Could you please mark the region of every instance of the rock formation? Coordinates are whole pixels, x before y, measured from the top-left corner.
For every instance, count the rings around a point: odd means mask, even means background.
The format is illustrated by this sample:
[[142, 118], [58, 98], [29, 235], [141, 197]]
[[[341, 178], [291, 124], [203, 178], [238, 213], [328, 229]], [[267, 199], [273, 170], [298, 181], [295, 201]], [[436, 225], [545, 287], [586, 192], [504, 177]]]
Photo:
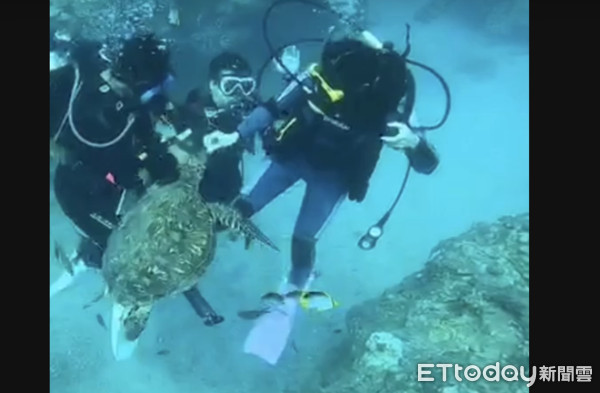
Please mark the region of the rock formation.
[[442, 381], [441, 369], [429, 369], [435, 382], [422, 382], [417, 379], [418, 364], [457, 364], [463, 367], [474, 365], [481, 369], [499, 362], [500, 371], [506, 366], [525, 367], [525, 376], [529, 377], [529, 214], [501, 218], [492, 224], [476, 224], [464, 234], [444, 241], [435, 247], [423, 269], [407, 277], [398, 285], [387, 290], [378, 298], [353, 307], [347, 315], [349, 339], [342, 347], [332, 351], [327, 360], [318, 387], [313, 386], [313, 391], [343, 393], [467, 393], [526, 392], [527, 384], [518, 374], [513, 381], [488, 382], [482, 377], [473, 382], [464, 379], [464, 368], [460, 373], [461, 383], [454, 378], [454, 369], [449, 369], [446, 382]]

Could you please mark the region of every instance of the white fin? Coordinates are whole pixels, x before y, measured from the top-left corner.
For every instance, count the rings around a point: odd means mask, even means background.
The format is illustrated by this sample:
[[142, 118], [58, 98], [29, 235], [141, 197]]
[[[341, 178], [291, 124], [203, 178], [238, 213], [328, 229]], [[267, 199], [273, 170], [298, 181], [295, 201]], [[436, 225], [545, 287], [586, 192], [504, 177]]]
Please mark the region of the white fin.
[[68, 65], [69, 64], [65, 56], [60, 54], [56, 52], [51, 51], [50, 54], [50, 72], [64, 67]]
[[111, 323], [111, 346], [114, 358], [118, 361], [126, 360], [132, 356], [137, 346], [138, 340], [132, 341], [127, 339], [123, 320], [128, 313], [129, 309], [115, 302], [113, 303]]
[[78, 259], [73, 263], [72, 268], [73, 274], [71, 275], [68, 271], [63, 272], [59, 278], [55, 282], [50, 285], [50, 298], [72, 285], [77, 277], [89, 269], [84, 263], [82, 259]]

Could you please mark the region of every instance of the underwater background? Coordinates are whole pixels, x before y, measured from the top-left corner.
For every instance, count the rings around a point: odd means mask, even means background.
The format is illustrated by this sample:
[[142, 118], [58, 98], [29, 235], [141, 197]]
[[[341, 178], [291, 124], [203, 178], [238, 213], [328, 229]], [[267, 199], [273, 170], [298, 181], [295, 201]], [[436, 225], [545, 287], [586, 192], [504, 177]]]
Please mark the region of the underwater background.
[[[528, 366], [529, 258], [529, 2], [522, 0], [479, 1], [473, 0], [329, 0], [331, 6], [360, 19], [380, 39], [404, 48], [407, 22], [411, 24], [411, 58], [432, 67], [446, 79], [452, 95], [452, 109], [445, 125], [427, 135], [441, 157], [440, 167], [430, 176], [413, 173], [377, 247], [367, 252], [356, 247], [359, 237], [389, 208], [401, 184], [408, 160], [401, 154], [385, 148], [363, 204], [345, 201], [317, 244], [318, 288], [332, 294], [342, 306], [322, 314], [300, 314], [281, 362], [274, 368], [241, 351], [252, 322], [237, 318], [237, 311], [254, 307], [261, 294], [275, 289], [289, 268], [290, 239], [304, 190], [300, 183], [255, 216], [254, 222], [282, 248], [280, 254], [259, 246], [246, 251], [242, 242], [220, 241], [214, 262], [199, 284], [204, 295], [227, 321], [217, 326], [206, 328], [182, 296], [165, 300], [155, 306], [134, 358], [121, 363], [113, 361], [108, 332], [97, 319], [110, 320], [110, 303], [105, 299], [83, 308], [104, 289], [99, 274], [91, 272], [50, 301], [50, 391], [55, 393], [250, 392], [342, 392], [523, 392], [526, 385], [489, 384], [485, 385], [451, 384], [429, 385], [416, 383], [416, 363], [506, 364]], [[205, 86], [208, 61], [222, 49], [233, 49], [246, 57], [257, 71], [270, 55], [260, 32], [264, 12], [272, 0], [179, 1], [181, 25], [172, 27], [167, 20], [170, 1], [50, 0], [50, 23], [88, 37], [105, 39], [107, 34], [126, 34], [142, 25], [175, 42], [174, 65], [178, 76], [173, 99], [181, 102], [192, 87]], [[336, 19], [305, 4], [286, 4], [273, 11], [269, 21], [270, 38], [275, 47], [300, 38], [323, 37]], [[414, 67], [417, 86], [416, 110], [421, 124], [435, 124], [443, 115], [445, 99], [440, 83], [430, 74]], [[54, 256], [55, 241], [69, 252], [75, 248], [77, 236], [54, 199], [50, 183], [50, 283], [63, 271]], [[262, 90], [263, 99], [277, 93], [282, 87], [281, 77], [269, 66], [265, 73]], [[249, 183], [267, 162], [261, 153], [245, 156], [245, 180]], [[300, 45], [303, 66], [318, 60], [319, 44]]]

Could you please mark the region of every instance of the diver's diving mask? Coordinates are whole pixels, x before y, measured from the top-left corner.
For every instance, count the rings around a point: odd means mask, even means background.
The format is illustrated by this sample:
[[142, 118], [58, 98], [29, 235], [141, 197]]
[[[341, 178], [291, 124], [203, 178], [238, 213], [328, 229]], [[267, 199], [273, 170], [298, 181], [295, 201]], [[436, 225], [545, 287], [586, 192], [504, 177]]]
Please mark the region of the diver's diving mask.
[[219, 88], [225, 96], [232, 96], [238, 91], [245, 96], [249, 96], [255, 91], [256, 87], [256, 80], [252, 77], [241, 77], [230, 75], [226, 75], [221, 77], [219, 84]]

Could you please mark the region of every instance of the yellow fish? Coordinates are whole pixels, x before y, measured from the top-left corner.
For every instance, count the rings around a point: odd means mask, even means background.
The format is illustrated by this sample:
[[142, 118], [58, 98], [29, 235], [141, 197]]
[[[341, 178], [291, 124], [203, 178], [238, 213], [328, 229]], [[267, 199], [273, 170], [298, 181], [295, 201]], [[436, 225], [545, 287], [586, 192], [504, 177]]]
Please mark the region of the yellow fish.
[[300, 307], [306, 310], [327, 311], [339, 306], [340, 304], [328, 294], [322, 291], [292, 291], [285, 294], [284, 295], [272, 292], [265, 294], [262, 298], [263, 301], [267, 301], [271, 303], [283, 303], [286, 298], [298, 300]]
[[256, 319], [262, 315], [271, 312], [273, 308], [283, 304], [286, 299], [293, 299], [297, 300], [301, 308], [305, 310], [327, 311], [339, 306], [341, 304], [326, 293], [321, 291], [292, 291], [285, 294], [281, 294], [274, 292], [267, 293], [260, 298], [264, 302], [264, 307], [254, 310], [239, 311], [238, 316], [243, 319], [251, 320]]

